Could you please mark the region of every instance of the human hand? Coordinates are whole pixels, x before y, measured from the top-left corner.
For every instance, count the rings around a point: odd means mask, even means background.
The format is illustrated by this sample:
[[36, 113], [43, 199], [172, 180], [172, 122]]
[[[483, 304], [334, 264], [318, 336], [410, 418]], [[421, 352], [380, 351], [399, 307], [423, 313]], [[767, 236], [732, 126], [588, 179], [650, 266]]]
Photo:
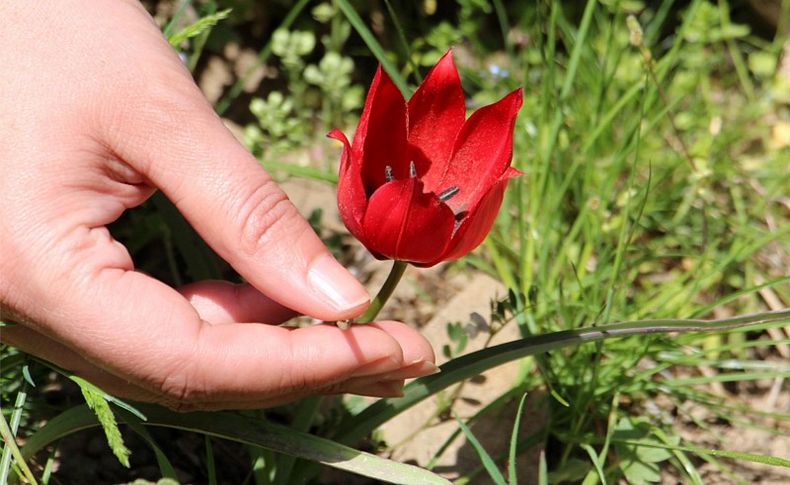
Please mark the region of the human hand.
[[[326, 320], [348, 319], [364, 311], [369, 296], [354, 278], [336, 262], [299, 213], [251, 155], [227, 131], [144, 9], [135, 1], [70, 0], [37, 3], [8, 0], [0, 3], [0, 66], [0, 171], [0, 306], [3, 316], [21, 324], [2, 328], [2, 340], [85, 377], [118, 396], [162, 403], [178, 409], [259, 407], [275, 405], [312, 394], [346, 392], [384, 396], [397, 395], [405, 379], [434, 371], [432, 347], [418, 333], [398, 322], [384, 322], [342, 330], [328, 324], [293, 330], [275, 326], [297, 312]], [[129, 253], [105, 228], [126, 210], [142, 203], [157, 188], [170, 198], [203, 238], [250, 283], [243, 285], [205, 281], [176, 290], [135, 270]]]

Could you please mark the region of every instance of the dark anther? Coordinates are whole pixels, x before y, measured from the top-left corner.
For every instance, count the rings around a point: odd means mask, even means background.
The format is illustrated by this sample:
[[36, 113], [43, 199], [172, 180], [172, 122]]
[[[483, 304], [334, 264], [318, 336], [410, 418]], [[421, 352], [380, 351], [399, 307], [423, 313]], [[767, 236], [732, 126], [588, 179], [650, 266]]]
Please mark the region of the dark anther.
[[413, 161], [411, 161], [410, 164], [409, 169], [410, 177], [414, 178], [418, 176], [417, 175], [416, 167]]
[[385, 178], [387, 182], [390, 182], [394, 180], [393, 171], [392, 167], [388, 165], [386, 166], [385, 167]]
[[456, 186], [452, 186], [439, 193], [438, 197], [441, 201], [446, 202], [459, 193], [460, 189]]
[[454, 226], [451, 235], [453, 238], [461, 225], [464, 219], [467, 215], [469, 211], [461, 211], [457, 213], [456, 212], [455, 217]]

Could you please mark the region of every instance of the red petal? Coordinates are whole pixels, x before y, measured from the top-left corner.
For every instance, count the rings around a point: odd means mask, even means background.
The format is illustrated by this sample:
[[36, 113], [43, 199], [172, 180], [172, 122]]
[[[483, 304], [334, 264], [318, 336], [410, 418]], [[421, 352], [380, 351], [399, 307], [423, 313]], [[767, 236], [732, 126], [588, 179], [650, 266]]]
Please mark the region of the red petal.
[[482, 243], [491, 229], [501, 206], [507, 183], [510, 177], [521, 175], [520, 171], [510, 167], [506, 172], [482, 198], [464, 219], [453, 236], [451, 242], [446, 251], [436, 263], [440, 261], [457, 259], [467, 254]]
[[343, 143], [339, 172], [337, 193], [338, 197], [338, 207], [342, 220], [351, 233], [358, 238], [362, 238], [362, 220], [364, 216], [367, 199], [360, 174], [359, 160], [353, 158], [350, 144], [344, 133], [338, 129], [333, 129], [326, 136], [336, 139]]
[[406, 115], [406, 103], [401, 93], [383, 69], [379, 66], [368, 93], [363, 111], [353, 141], [352, 158], [360, 161], [362, 181], [368, 195], [386, 182], [385, 166], [392, 166], [395, 177], [406, 178], [409, 174]]
[[408, 140], [411, 146], [410, 160], [414, 161], [419, 175], [423, 177], [427, 191], [438, 191], [433, 185], [441, 176], [452, 152], [453, 144], [463, 124], [465, 117], [465, 109], [464, 96], [458, 73], [452, 57], [452, 52], [448, 51], [431, 70], [408, 103]]
[[422, 183], [416, 178], [407, 178], [389, 182], [379, 188], [370, 199], [363, 223], [365, 238], [360, 240], [375, 254], [382, 255], [387, 258], [422, 263], [436, 259], [444, 252], [449, 243], [455, 222], [453, 212], [432, 193], [422, 193]]
[[522, 90], [519, 88], [495, 103], [481, 108], [472, 114], [463, 126], [455, 142], [452, 158], [439, 182], [436, 186], [440, 190], [454, 185], [460, 188], [459, 194], [447, 202], [456, 212], [471, 210], [501, 177], [510, 165], [512, 153], [513, 132], [517, 113], [522, 103]]

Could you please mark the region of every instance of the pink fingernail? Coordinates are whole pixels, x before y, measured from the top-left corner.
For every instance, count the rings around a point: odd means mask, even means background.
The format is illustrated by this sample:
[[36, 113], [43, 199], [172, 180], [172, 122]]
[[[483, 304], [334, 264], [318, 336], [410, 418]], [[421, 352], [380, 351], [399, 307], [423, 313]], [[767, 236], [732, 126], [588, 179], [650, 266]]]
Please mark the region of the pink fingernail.
[[323, 300], [341, 312], [353, 313], [353, 310], [364, 308], [371, 299], [362, 285], [341, 265], [329, 254], [324, 254], [314, 262], [308, 272], [308, 280], [313, 289], [321, 296]]
[[376, 378], [382, 380], [406, 379], [422, 377], [435, 374], [440, 372], [440, 369], [433, 363], [429, 361], [421, 361], [419, 362], [392, 372], [386, 373]]

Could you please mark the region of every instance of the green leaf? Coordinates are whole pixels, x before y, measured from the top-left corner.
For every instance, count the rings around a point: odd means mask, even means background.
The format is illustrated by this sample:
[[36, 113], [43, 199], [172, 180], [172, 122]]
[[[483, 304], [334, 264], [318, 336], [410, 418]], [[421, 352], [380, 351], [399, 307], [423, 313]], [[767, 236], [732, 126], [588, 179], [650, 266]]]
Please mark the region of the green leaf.
[[[588, 444], [583, 443], [579, 446], [587, 452], [594, 467], [598, 477], [603, 485], [607, 484], [602, 464], [601, 464], [597, 454], [593, 448]], [[587, 477], [585, 477], [585, 482], [587, 481]]]
[[[670, 451], [665, 448], [658, 447], [662, 443], [651, 433], [651, 426], [648, 420], [643, 418], [622, 417], [618, 423], [612, 437], [617, 449], [620, 460], [620, 467], [629, 482], [633, 484], [643, 484], [661, 481], [661, 476], [659, 463], [668, 460], [672, 455]], [[637, 440], [641, 443], [654, 445], [653, 447], [636, 445], [630, 443], [621, 443], [626, 440]]]
[[[320, 410], [322, 399], [318, 396], [311, 396], [301, 400], [295, 404], [295, 413], [294, 418], [291, 424], [291, 428], [297, 431], [304, 432], [308, 432]], [[293, 456], [281, 456], [277, 461], [275, 481], [274, 479], [274, 485], [286, 485], [291, 482], [291, 473], [294, 468], [297, 461]]]
[[[253, 421], [243, 416], [228, 412], [176, 413], [154, 405], [139, 404], [135, 406], [144, 412], [148, 419], [145, 426], [157, 426], [184, 430], [255, 446], [324, 464], [339, 469], [392, 483], [415, 484], [450, 484], [446, 479], [418, 467], [400, 463], [356, 450], [329, 440], [264, 421]], [[96, 421], [90, 409], [81, 405], [70, 409], [50, 420], [45, 426], [29, 437], [21, 451], [23, 457], [29, 458], [54, 441], [75, 432], [96, 426]], [[118, 418], [124, 422], [138, 419], [119, 409]]]
[[[17, 446], [15, 437], [2, 412], [0, 414], [0, 435], [4, 444], [10, 451], [18, 467], [29, 482], [35, 485], [37, 482], [25, 460], [26, 459]], [[3, 485], [6, 483], [6, 472], [3, 473], [2, 481]]]
[[296, 165], [296, 164], [280, 162], [269, 160], [262, 160], [261, 163], [268, 171], [273, 172], [275, 171], [282, 172], [290, 176], [300, 177], [337, 184], [338, 176], [334, 173], [313, 167]]
[[198, 36], [215, 25], [220, 21], [226, 18], [230, 13], [232, 9], [226, 9], [203, 17], [173, 35], [169, 36], [168, 40], [172, 47], [177, 47], [184, 41], [190, 38]]
[[519, 403], [511, 434], [511, 438], [508, 455], [508, 481], [510, 485], [516, 485], [517, 483], [516, 465], [517, 459], [517, 450], [519, 430], [524, 407], [528, 395], [525, 391], [522, 396]]
[[709, 456], [723, 457], [732, 459], [788, 468], [790, 468], [790, 460], [780, 457], [743, 452], [717, 449], [712, 449], [685, 445], [671, 446], [650, 441], [628, 440], [618, 442], [637, 446], [662, 448], [668, 450], [677, 450], [692, 453], [702, 457]]
[[395, 84], [399, 89], [405, 98], [409, 99], [411, 91], [406, 82], [401, 75], [400, 72], [388, 58], [383, 48], [365, 23], [347, 0], [336, 0], [337, 5], [374, 55]]
[[570, 458], [565, 462], [564, 466], [552, 471], [547, 474], [549, 483], [576, 482], [581, 480], [589, 471], [591, 467], [589, 463], [580, 459], [574, 458]]
[[126, 421], [126, 424], [146, 442], [154, 453], [160, 470], [160, 472], [165, 479], [169, 478], [174, 480], [178, 479], [174, 468], [167, 457], [141, 422], [130, 419]]
[[107, 400], [105, 398], [105, 394], [102, 390], [85, 380], [76, 376], [70, 376], [71, 379], [78, 384], [89, 408], [93, 410], [96, 417], [104, 430], [108, 444], [114, 454], [122, 465], [129, 468], [129, 457], [131, 453], [124, 443], [114, 415]]
[[756, 329], [760, 324], [785, 322], [790, 321], [790, 309], [714, 320], [680, 319], [665, 319], [624, 322], [610, 325], [590, 326], [583, 328], [537, 335], [491, 347], [456, 358], [442, 365], [440, 373], [418, 379], [406, 386], [402, 397], [381, 399], [372, 404], [359, 414], [349, 418], [337, 428], [342, 430], [339, 441], [343, 443], [354, 443], [388, 420], [445, 388], [507, 362], [565, 347], [617, 337], [656, 333], [700, 331], [719, 331], [743, 328]]
[[205, 446], [206, 450], [206, 465], [208, 476], [208, 485], [217, 485], [217, 479], [216, 466], [211, 439], [208, 435], [204, 435]]
[[22, 368], [22, 371], [23, 377], [27, 383], [29, 383], [32, 387], [36, 387], [35, 382], [34, 382], [30, 373], [29, 365], [25, 364]]
[[482, 463], [494, 483], [498, 485], [508, 485], [493, 459], [469, 428], [463, 421], [456, 416], [455, 418], [459, 426], [465, 435], [470, 444], [473, 446], [481, 460]]

